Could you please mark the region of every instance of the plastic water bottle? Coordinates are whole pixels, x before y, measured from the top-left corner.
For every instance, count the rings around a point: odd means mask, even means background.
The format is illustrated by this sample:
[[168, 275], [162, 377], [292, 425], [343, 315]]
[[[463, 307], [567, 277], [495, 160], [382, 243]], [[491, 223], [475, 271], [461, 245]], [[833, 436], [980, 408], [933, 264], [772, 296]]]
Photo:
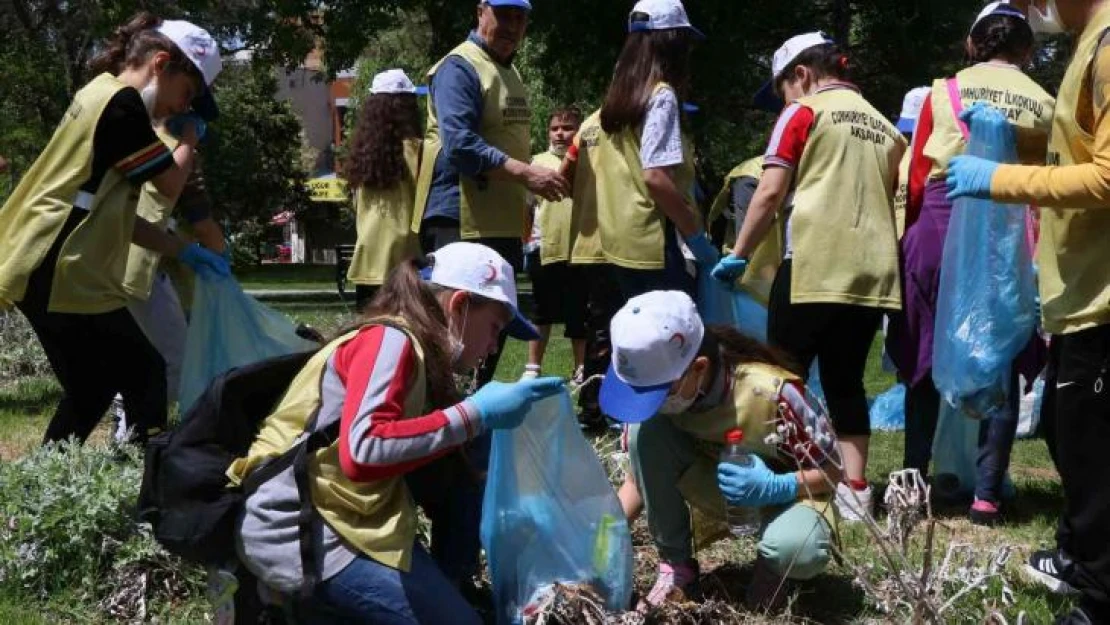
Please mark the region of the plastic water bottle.
[[[737, 537], [746, 537], [755, 535], [759, 532], [761, 524], [760, 512], [758, 508], [732, 505], [726, 502], [726, 517], [731, 533]], [[752, 466], [754, 462], [749, 451], [743, 445], [744, 435], [741, 429], [733, 429], [726, 434], [725, 447], [720, 456], [721, 463], [729, 463], [744, 467]]]

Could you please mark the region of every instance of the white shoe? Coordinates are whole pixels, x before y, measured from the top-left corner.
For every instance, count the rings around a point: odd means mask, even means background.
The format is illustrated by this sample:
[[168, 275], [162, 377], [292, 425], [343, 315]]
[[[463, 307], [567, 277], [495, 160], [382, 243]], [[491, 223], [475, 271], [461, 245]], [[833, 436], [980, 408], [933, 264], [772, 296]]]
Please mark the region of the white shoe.
[[862, 522], [865, 516], [871, 516], [873, 512], [872, 490], [870, 486], [865, 490], [854, 490], [848, 484], [840, 483], [837, 487], [835, 502], [840, 516], [842, 520], [849, 523]]
[[541, 369], [540, 365], [529, 364], [525, 366], [525, 370], [520, 379], [525, 380], [537, 379], [541, 373]]

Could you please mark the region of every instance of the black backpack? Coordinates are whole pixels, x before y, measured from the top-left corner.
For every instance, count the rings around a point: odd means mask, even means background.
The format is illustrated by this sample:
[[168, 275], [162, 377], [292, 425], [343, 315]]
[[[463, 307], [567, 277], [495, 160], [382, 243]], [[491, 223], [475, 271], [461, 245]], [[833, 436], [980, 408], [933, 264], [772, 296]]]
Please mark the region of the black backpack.
[[247, 454], [261, 426], [313, 353], [309, 352], [277, 357], [232, 370], [215, 379], [184, 416], [180, 427], [151, 439], [147, 445], [143, 480], [138, 503], [139, 520], [151, 524], [155, 539], [168, 551], [190, 562], [218, 565], [236, 561], [235, 536], [237, 519], [243, 509], [245, 497], [264, 482], [292, 464], [301, 501], [300, 540], [305, 592], [311, 591], [319, 578], [311, 538], [313, 526], [318, 520], [308, 489], [308, 460], [312, 452], [330, 445], [338, 435], [338, 423], [315, 433], [316, 415], [312, 416], [304, 431], [314, 433], [302, 439], [290, 449], [252, 472], [241, 487], [231, 488], [225, 472], [234, 460]]

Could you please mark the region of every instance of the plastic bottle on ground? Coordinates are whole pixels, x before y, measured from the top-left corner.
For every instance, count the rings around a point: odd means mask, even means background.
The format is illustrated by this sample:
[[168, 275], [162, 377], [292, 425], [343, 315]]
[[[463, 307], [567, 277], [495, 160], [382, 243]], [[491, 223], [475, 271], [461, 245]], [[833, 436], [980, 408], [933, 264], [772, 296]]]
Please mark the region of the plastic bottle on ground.
[[[732, 505], [726, 503], [726, 517], [731, 533], [737, 537], [747, 537], [755, 535], [759, 532], [761, 525], [760, 512], [758, 508]], [[720, 461], [724, 463], [730, 463], [739, 466], [750, 466], [754, 464], [751, 454], [743, 445], [744, 435], [741, 429], [733, 429], [726, 434], [725, 447], [721, 454]]]

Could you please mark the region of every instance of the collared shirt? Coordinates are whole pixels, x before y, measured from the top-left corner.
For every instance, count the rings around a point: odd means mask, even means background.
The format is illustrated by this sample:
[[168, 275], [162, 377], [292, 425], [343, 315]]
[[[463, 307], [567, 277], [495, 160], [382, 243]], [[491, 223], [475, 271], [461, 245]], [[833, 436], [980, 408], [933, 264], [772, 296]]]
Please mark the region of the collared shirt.
[[[509, 157], [502, 151], [488, 144], [479, 133], [483, 112], [483, 97], [479, 78], [474, 68], [462, 58], [453, 55], [446, 58], [433, 76], [430, 88], [430, 96], [434, 100], [442, 148], [435, 162], [429, 195], [423, 219], [434, 217], [458, 220], [460, 216], [460, 199], [459, 176], [463, 175], [478, 178], [486, 172], [502, 167]], [[489, 52], [489, 48], [476, 32], [472, 31], [467, 39]]]

